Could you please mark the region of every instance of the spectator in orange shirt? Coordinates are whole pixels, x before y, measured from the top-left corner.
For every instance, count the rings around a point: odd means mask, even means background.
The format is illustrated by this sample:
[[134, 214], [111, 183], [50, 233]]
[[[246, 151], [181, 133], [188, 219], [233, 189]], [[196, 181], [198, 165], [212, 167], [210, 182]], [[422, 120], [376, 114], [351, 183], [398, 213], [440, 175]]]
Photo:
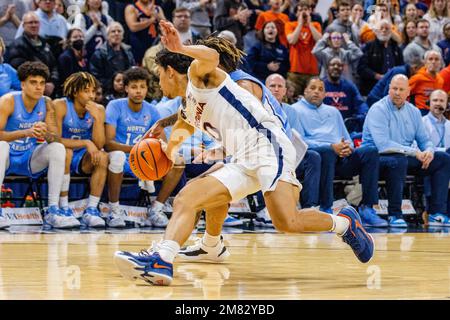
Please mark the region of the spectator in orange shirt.
[[290, 72], [288, 74], [288, 80], [292, 82], [295, 86], [295, 96], [302, 94], [308, 80], [314, 75], [318, 75], [319, 71], [317, 60], [311, 51], [314, 47], [316, 42], [320, 40], [322, 36], [321, 32], [322, 32], [320, 24], [316, 22], [311, 22], [311, 8], [308, 1], [300, 0], [296, 7], [297, 21], [285, 23], [285, 31], [289, 45]]
[[426, 65], [418, 71], [419, 72], [409, 79], [410, 93], [410, 102], [422, 111], [422, 115], [426, 115], [429, 111], [429, 96], [434, 90], [443, 89], [444, 83], [444, 79], [438, 74], [442, 67], [442, 57], [439, 51], [430, 50], [425, 53], [424, 60]]
[[270, 0], [269, 3], [271, 7], [270, 10], [260, 13], [256, 21], [255, 28], [256, 31], [261, 31], [264, 25], [268, 22], [274, 22], [278, 30], [278, 38], [281, 44], [287, 47], [288, 44], [285, 33], [285, 23], [289, 22], [289, 18], [286, 14], [281, 12], [283, 0]]
[[441, 70], [439, 74], [442, 78], [443, 78], [444, 82], [443, 90], [449, 94], [450, 94], [450, 65], [448, 65], [448, 66]]

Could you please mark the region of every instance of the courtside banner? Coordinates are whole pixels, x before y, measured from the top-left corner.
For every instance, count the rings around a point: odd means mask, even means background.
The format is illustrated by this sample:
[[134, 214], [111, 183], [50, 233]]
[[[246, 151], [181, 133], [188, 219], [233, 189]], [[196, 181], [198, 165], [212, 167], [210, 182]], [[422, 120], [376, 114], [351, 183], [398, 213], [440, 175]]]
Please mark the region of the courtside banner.
[[[146, 207], [128, 206], [124, 205], [120, 205], [120, 209], [121, 211], [124, 215], [124, 220], [132, 222], [141, 223], [148, 218], [147, 213], [148, 209]], [[109, 204], [104, 203], [100, 203], [99, 206], [102, 218], [106, 218], [108, 216], [110, 212], [110, 208]]]
[[43, 223], [42, 217], [39, 208], [35, 207], [28, 207], [24, 208], [2, 208], [3, 215], [9, 221], [11, 225], [42, 225]]

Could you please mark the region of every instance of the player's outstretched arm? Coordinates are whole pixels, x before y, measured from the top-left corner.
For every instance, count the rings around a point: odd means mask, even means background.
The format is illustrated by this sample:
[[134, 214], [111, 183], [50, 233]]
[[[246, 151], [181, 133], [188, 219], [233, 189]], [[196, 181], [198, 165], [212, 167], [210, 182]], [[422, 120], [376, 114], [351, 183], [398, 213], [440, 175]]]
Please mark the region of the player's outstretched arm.
[[202, 45], [189, 45], [187, 46], [182, 44], [180, 36], [178, 32], [175, 28], [172, 23], [162, 20], [164, 21], [160, 21], [160, 25], [162, 33], [161, 40], [164, 46], [170, 51], [186, 55], [195, 59], [190, 66], [190, 75], [200, 78], [215, 71], [219, 64], [219, 53], [215, 50]]

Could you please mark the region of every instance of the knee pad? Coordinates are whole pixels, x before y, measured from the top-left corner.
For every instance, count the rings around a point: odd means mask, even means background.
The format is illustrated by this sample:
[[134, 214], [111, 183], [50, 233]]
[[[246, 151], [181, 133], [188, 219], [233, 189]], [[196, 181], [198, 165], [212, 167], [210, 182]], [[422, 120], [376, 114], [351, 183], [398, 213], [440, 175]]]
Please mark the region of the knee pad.
[[123, 169], [126, 159], [125, 153], [122, 151], [113, 151], [109, 153], [109, 163], [108, 167], [109, 171], [110, 171], [117, 174], [123, 172]]
[[48, 143], [47, 149], [50, 156], [49, 159], [56, 159], [54, 160], [65, 162], [66, 153], [66, 149], [63, 144], [62, 144], [58, 142], [53, 142], [49, 144]]

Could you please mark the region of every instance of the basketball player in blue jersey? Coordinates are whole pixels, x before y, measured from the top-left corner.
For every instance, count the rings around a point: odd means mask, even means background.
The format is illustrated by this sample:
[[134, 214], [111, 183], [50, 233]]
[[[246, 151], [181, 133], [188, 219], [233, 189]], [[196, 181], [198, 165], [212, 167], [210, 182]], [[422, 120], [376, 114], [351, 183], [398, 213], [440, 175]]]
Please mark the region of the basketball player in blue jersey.
[[[62, 137], [61, 142], [66, 148], [66, 154], [65, 171], [60, 199], [60, 206], [67, 216], [74, 216], [68, 205], [68, 194], [70, 182], [70, 174], [91, 175], [90, 186], [90, 192], [88, 204], [82, 216], [83, 225], [90, 227], [105, 227], [105, 221], [100, 217], [100, 213], [97, 207], [104, 187], [107, 175], [108, 159], [107, 153], [102, 151], [105, 141], [105, 111], [103, 106], [94, 102], [96, 91], [99, 83], [94, 76], [86, 72], [78, 72], [69, 76], [65, 81], [63, 87], [63, 93], [65, 97], [54, 101], [56, 112], [56, 117], [58, 132]], [[125, 226], [124, 222], [117, 226]]]
[[[109, 153], [109, 167], [108, 180], [109, 200], [113, 217], [120, 217], [119, 202], [119, 198], [123, 175], [134, 176], [129, 165], [128, 159], [131, 149], [142, 137], [145, 133], [160, 117], [158, 112], [155, 107], [144, 101], [148, 90], [149, 74], [144, 68], [131, 68], [124, 73], [124, 81], [125, 89], [128, 97], [111, 101], [106, 108], [106, 141], [105, 148]], [[144, 223], [144, 226], [165, 227], [169, 220], [162, 210], [153, 210], [149, 207], [148, 218]], [[164, 177], [163, 188], [165, 181], [169, 186], [173, 183], [177, 184], [179, 177], [182, 173], [183, 169], [174, 168]]]
[[46, 82], [49, 78], [49, 69], [40, 62], [26, 62], [18, 68], [18, 75], [22, 90], [17, 92], [6, 94], [0, 98], [0, 185], [2, 184], [5, 176], [11, 174], [32, 177], [37, 177], [41, 175], [47, 170], [48, 184], [48, 209], [44, 214], [44, 221], [55, 228], [68, 228], [73, 227], [73, 220], [65, 215], [59, 207], [59, 197], [64, 174], [65, 148], [60, 142], [60, 137], [57, 133], [54, 105], [50, 99], [43, 96]]
[[[213, 172], [188, 184], [175, 198], [173, 214], [165, 232], [164, 239], [150, 251], [143, 251], [139, 254], [120, 251], [115, 253], [115, 263], [124, 277], [133, 280], [138, 279], [150, 284], [161, 285], [169, 285], [173, 279], [173, 262], [182, 244], [188, 239], [194, 227], [196, 212], [201, 208], [221, 222], [228, 211], [228, 204], [234, 200], [238, 200], [261, 189], [274, 226], [280, 231], [289, 233], [312, 232], [334, 232], [341, 236], [344, 242], [350, 245], [358, 259], [365, 264], [373, 257], [374, 247], [373, 239], [364, 229], [357, 211], [350, 207], [344, 207], [336, 217], [313, 209], [297, 210], [300, 185], [295, 176], [295, 149], [283, 129], [278, 125], [274, 115], [266, 111], [259, 100], [247, 91], [238, 86], [225, 72], [219, 69], [219, 54], [213, 49], [201, 45], [187, 46], [182, 44], [178, 33], [170, 22], [161, 21], [160, 26], [163, 34], [161, 41], [167, 49], [158, 54], [156, 60], [160, 77], [160, 85], [164, 95], [170, 98], [181, 96], [185, 98], [185, 103], [179, 112], [179, 119], [174, 126], [165, 151], [171, 160], [182, 142], [194, 132], [194, 127], [212, 134], [216, 140], [222, 144], [226, 153], [232, 157], [232, 161]], [[194, 59], [186, 73], [178, 72], [184, 55]], [[223, 39], [223, 45], [228, 46], [229, 42]], [[235, 49], [229, 45], [230, 51]]]

